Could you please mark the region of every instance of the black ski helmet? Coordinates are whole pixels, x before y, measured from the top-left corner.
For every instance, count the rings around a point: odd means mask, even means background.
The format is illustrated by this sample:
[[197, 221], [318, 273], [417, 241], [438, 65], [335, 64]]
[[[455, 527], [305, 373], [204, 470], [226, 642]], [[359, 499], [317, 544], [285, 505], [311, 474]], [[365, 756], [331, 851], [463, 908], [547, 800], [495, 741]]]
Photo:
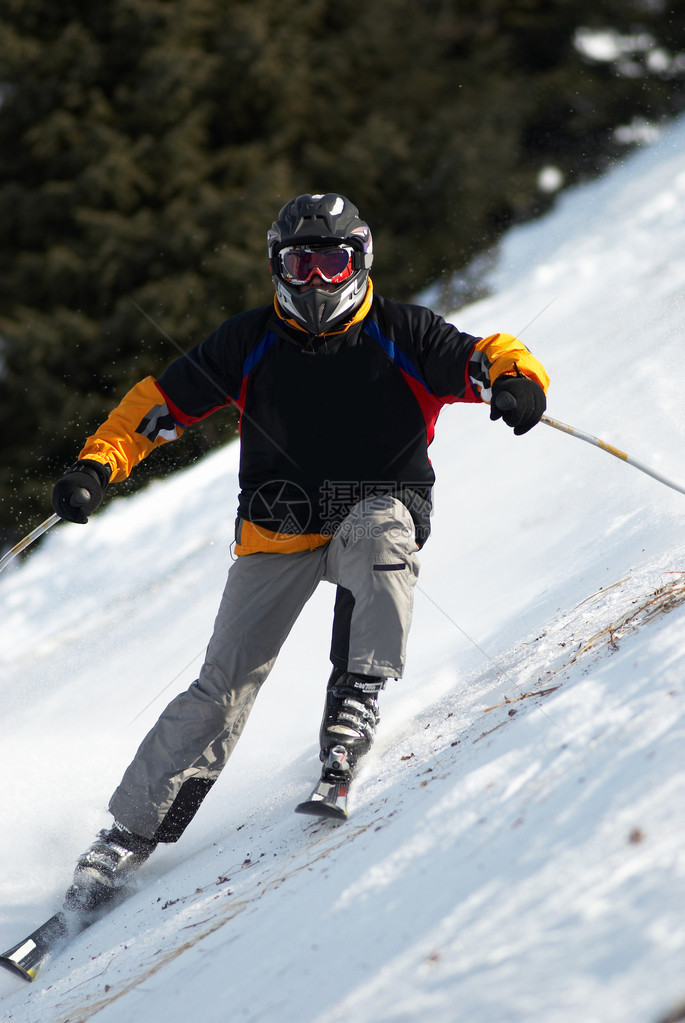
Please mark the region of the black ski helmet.
[[[369, 226], [360, 218], [358, 208], [346, 198], [336, 193], [321, 194], [304, 194], [290, 201], [282, 208], [267, 235], [270, 269], [279, 304], [285, 314], [291, 316], [310, 333], [316, 335], [324, 334], [350, 319], [365, 297], [370, 269], [373, 261], [372, 235]], [[298, 286], [289, 283], [281, 276], [278, 257], [281, 250], [294, 245], [322, 247], [345, 245], [353, 249], [353, 273], [332, 291], [315, 288], [302, 292]]]

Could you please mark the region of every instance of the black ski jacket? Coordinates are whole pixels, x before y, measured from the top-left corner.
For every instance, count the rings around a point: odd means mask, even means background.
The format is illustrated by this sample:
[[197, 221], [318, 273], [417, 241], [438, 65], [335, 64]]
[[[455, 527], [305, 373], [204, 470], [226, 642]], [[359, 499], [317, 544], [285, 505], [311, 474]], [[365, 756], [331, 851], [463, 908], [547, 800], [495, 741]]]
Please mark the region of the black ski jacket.
[[415, 524], [418, 544], [422, 546], [428, 535], [434, 473], [427, 453], [438, 414], [445, 403], [486, 401], [496, 375], [518, 370], [547, 386], [546, 372], [515, 337], [500, 333], [484, 340], [462, 332], [426, 307], [399, 303], [374, 295], [363, 316], [339, 333], [316, 338], [287, 324], [273, 305], [232, 316], [189, 353], [171, 363], [158, 378], [137, 384], [83, 449], [80, 456], [110, 463], [114, 479], [126, 477], [132, 466], [158, 444], [178, 437], [184, 428], [233, 403], [240, 411], [241, 450], [239, 475], [238, 540], [243, 522], [257, 526], [262, 534], [330, 536], [355, 502], [379, 492], [394, 494], [407, 505]]

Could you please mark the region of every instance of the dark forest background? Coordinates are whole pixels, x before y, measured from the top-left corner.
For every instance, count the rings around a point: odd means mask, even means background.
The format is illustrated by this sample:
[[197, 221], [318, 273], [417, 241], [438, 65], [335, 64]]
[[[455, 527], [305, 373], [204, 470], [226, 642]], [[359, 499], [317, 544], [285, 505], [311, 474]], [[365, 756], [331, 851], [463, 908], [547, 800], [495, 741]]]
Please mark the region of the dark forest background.
[[[626, 133], [615, 131], [640, 119], [655, 125], [685, 108], [685, 4], [646, 0], [378, 0], [363, 4], [269, 0], [5, 0], [0, 15], [0, 544], [22, 535], [49, 513], [51, 483], [74, 459], [83, 441], [136, 380], [161, 368], [229, 315], [271, 299], [264, 233], [284, 201], [300, 192], [336, 190], [351, 196], [373, 229], [376, 253], [373, 275], [378, 291], [395, 299], [408, 300], [432, 281], [449, 282], [510, 225], [541, 214], [554, 198], [540, 187], [540, 169], [549, 164], [561, 170], [566, 187], [596, 174], [627, 150]], [[187, 463], [235, 432], [232, 414], [219, 414], [148, 460], [124, 489]], [[588, 33], [607, 32], [605, 49], [587, 46]]]

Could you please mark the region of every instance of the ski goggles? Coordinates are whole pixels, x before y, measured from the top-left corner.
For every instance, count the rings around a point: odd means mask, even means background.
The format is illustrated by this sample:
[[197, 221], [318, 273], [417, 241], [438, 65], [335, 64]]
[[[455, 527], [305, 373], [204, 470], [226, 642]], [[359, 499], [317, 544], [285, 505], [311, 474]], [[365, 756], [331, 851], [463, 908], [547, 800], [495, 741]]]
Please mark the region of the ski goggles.
[[292, 246], [281, 249], [278, 254], [279, 274], [285, 282], [294, 285], [304, 285], [316, 274], [329, 284], [340, 284], [354, 273], [354, 258], [355, 250], [349, 246], [342, 245], [327, 248], [312, 248], [305, 246]]

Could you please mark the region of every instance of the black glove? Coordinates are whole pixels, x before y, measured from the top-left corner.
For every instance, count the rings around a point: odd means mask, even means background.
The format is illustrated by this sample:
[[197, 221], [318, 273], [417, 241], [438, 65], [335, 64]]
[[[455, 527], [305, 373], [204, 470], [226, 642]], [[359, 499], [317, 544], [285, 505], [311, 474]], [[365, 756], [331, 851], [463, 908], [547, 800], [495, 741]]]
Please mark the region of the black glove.
[[490, 419], [495, 420], [501, 417], [506, 425], [513, 428], [515, 435], [522, 435], [538, 423], [546, 409], [546, 398], [543, 388], [535, 381], [520, 374], [519, 376], [504, 376], [497, 378], [492, 387], [492, 395]]
[[72, 522], [84, 524], [101, 503], [103, 494], [111, 475], [111, 467], [91, 460], [79, 460], [55, 483], [52, 494], [52, 504], [55, 511], [61, 518]]

